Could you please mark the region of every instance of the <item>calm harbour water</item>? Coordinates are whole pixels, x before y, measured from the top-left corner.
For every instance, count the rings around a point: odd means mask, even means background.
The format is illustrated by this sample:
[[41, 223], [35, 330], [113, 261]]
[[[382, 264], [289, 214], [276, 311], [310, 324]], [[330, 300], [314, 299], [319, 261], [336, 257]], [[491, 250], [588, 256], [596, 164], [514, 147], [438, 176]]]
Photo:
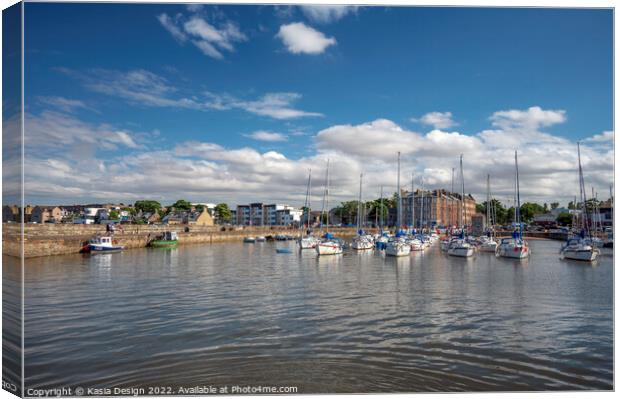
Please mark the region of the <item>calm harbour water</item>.
[[[173, 250], [137, 249], [118, 254], [58, 256], [26, 260], [25, 357], [26, 388], [70, 386], [97, 387], [193, 386], [198, 385], [296, 385], [301, 393], [338, 392], [471, 391], [613, 389], [613, 252], [606, 250], [595, 265], [558, 259], [559, 241], [530, 241], [533, 254], [530, 260], [497, 259], [493, 254], [478, 253], [473, 259], [451, 258], [434, 248], [403, 258], [390, 258], [373, 251], [317, 258], [314, 251], [279, 254], [274, 248], [295, 243], [218, 244], [210, 246], [184, 246]], [[4, 257], [5, 272], [19, 269], [15, 258]]]

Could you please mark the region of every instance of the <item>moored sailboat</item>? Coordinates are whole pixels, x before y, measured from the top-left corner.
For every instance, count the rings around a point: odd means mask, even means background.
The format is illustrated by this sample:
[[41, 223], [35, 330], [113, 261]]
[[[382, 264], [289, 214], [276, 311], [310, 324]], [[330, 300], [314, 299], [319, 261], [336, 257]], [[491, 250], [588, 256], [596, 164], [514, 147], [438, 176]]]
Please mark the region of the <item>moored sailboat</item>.
[[[343, 243], [335, 238], [330, 232], [326, 232], [317, 244], [315, 248], [318, 255], [334, 255], [343, 253]], [[322, 223], [325, 210], [327, 208], [326, 223], [326, 229], [329, 230], [329, 160], [328, 158], [326, 172], [326, 182], [320, 221], [322, 231]]]
[[529, 257], [530, 253], [528, 243], [523, 238], [523, 232], [522, 234], [523, 224], [521, 223], [520, 210], [519, 176], [517, 151], [515, 151], [515, 222], [518, 227], [514, 231], [511, 238], [504, 238], [497, 247], [496, 256], [521, 259]]
[[490, 192], [490, 175], [487, 175], [487, 190], [486, 213], [486, 220], [487, 222], [486, 235], [479, 237], [479, 250], [482, 252], [490, 252], [495, 253], [497, 249], [498, 244], [494, 237], [495, 233], [494, 227], [494, 223], [492, 223], [492, 219], [491, 204], [492, 204]]
[[464, 218], [465, 206], [465, 193], [464, 184], [463, 161], [463, 156], [461, 153], [460, 160], [461, 193], [460, 219], [461, 231], [459, 237], [450, 241], [447, 250], [448, 255], [460, 257], [471, 257], [474, 253], [474, 246], [465, 239], [465, 222]]
[[362, 184], [363, 174], [360, 174], [359, 198], [358, 200], [357, 223], [357, 235], [353, 239], [351, 247], [357, 250], [366, 250], [373, 249], [374, 245], [373, 237], [365, 233], [363, 229], [363, 218], [362, 195]]
[[581, 226], [581, 231], [579, 236], [571, 238], [567, 241], [560, 251], [562, 258], [576, 260], [592, 262], [598, 257], [599, 251], [592, 243], [592, 238], [588, 226], [586, 217], [587, 215], [585, 187], [580, 155], [580, 146], [577, 142], [578, 156], [578, 164], [581, 206], [582, 205], [580, 222]]
[[303, 236], [303, 226], [304, 228], [303, 219], [300, 223], [300, 232], [298, 240], [298, 245], [301, 250], [306, 249], [315, 249], [319, 241], [319, 239], [310, 234], [310, 206], [311, 184], [311, 170], [310, 168], [308, 179], [306, 196], [304, 204], [304, 209], [307, 215], [306, 219], [308, 224], [307, 227], [308, 228], [306, 236]]

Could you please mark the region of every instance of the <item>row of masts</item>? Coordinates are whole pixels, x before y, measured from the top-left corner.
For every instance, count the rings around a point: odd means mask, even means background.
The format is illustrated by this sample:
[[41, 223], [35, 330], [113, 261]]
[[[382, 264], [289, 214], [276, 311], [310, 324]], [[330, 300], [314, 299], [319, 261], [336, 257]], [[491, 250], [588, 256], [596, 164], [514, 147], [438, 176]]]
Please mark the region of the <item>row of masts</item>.
[[[578, 144], [579, 185], [581, 209], [579, 225], [589, 236], [591, 232], [587, 222], [586, 194], [581, 163], [581, 154], [579, 142]], [[522, 233], [520, 201], [518, 156], [515, 150], [514, 209], [514, 222], [518, 225], [519, 233]], [[465, 186], [463, 168], [463, 157], [461, 153], [459, 163], [461, 194], [458, 221], [459, 228], [463, 228], [467, 219], [467, 210], [465, 204]], [[490, 174], [487, 174], [486, 191], [486, 221], [488, 226], [494, 226], [497, 221], [497, 216], [495, 206], [495, 199], [491, 198], [490, 181]], [[325, 184], [320, 221], [320, 228], [323, 229], [323, 219], [329, 228], [329, 166], [330, 161], [328, 158], [325, 179]], [[400, 180], [401, 174], [400, 161], [401, 153], [397, 151], [397, 228], [403, 227], [402, 211], [401, 184]], [[599, 226], [602, 230], [602, 222], [597, 203], [597, 197], [592, 186], [593, 211], [590, 220], [591, 228], [596, 232]], [[357, 216], [357, 225], [358, 231], [364, 227], [364, 210], [365, 206], [362, 202], [363, 172], [360, 176]], [[380, 188], [380, 212], [375, 211], [376, 224], [383, 229], [384, 217], [383, 184]], [[304, 207], [309, 222], [310, 216], [311, 170], [310, 168], [308, 178], [307, 189]], [[411, 227], [415, 226], [415, 206], [414, 173], [411, 177]], [[424, 180], [422, 176], [421, 181], [422, 190], [421, 195], [421, 216], [425, 214], [425, 203]], [[446, 219], [445, 214], [448, 210], [448, 196], [444, 195], [443, 220], [445, 225]], [[455, 168], [452, 168], [451, 185], [451, 192], [454, 192], [454, 176]], [[453, 225], [452, 215], [450, 215], [450, 225]], [[442, 195], [438, 189], [438, 195]], [[300, 228], [304, 225], [300, 222]]]
[[[329, 167], [330, 161], [328, 158], [327, 163], [325, 181], [325, 186], [320, 217], [319, 227], [323, 231], [323, 220], [326, 220], [325, 227], [329, 228]], [[397, 225], [399, 229], [402, 225], [402, 204], [400, 178], [401, 173], [400, 168], [400, 151], [397, 155], [398, 172], [397, 173]], [[364, 225], [364, 211], [365, 206], [362, 202], [363, 172], [360, 175], [357, 220], [357, 227], [360, 231]], [[466, 211], [464, 203], [465, 194], [462, 155], [460, 158], [461, 196], [460, 200], [461, 204], [460, 209], [459, 225], [462, 226], [466, 217]], [[310, 204], [311, 182], [312, 171], [309, 169], [307, 188], [304, 204], [304, 210], [307, 216], [307, 221], [309, 224], [310, 216]], [[415, 226], [415, 204], [414, 175], [412, 172], [411, 185], [411, 226]], [[381, 186], [380, 201], [380, 209], [381, 217], [375, 210], [375, 217], [378, 219], [376, 224], [383, 228], [384, 203], [383, 202], [383, 186]], [[421, 181], [422, 188], [421, 215], [424, 215], [425, 207], [424, 179], [422, 176]], [[454, 168], [452, 168], [452, 193], [454, 189]], [[447, 211], [447, 196], [443, 195], [445, 199], [444, 216]], [[303, 227], [303, 223], [300, 223], [300, 232]], [[424, 225], [424, 220], [421, 224]]]

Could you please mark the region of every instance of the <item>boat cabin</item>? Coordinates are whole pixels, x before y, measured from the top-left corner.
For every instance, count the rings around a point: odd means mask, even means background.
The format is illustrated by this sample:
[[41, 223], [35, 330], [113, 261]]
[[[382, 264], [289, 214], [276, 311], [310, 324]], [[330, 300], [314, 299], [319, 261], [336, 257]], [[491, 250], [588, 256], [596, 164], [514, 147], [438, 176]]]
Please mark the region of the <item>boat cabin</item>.
[[112, 237], [108, 236], [96, 236], [98, 237], [94, 237], [90, 240], [90, 244], [106, 246], [112, 246]]
[[170, 241], [174, 241], [178, 240], [178, 236], [177, 232], [173, 231], [165, 231], [162, 236], [162, 240]]

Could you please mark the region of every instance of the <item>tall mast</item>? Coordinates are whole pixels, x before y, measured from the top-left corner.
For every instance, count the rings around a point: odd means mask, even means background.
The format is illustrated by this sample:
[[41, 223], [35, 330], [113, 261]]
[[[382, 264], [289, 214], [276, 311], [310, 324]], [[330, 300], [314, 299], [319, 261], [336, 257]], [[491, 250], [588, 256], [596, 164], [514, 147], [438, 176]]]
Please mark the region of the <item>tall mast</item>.
[[460, 158], [460, 164], [461, 188], [461, 204], [460, 221], [460, 225], [463, 230], [464, 224], [464, 212], [465, 204], [464, 191], [465, 193], [464, 186], [463, 164], [463, 156], [461, 153]]
[[425, 204], [426, 198], [425, 193], [424, 176], [422, 176], [421, 179], [421, 215], [420, 213], [421, 219], [421, 228], [423, 229], [425, 225], [426, 217], [425, 213], [426, 209]]
[[[452, 167], [451, 182], [451, 200], [452, 208], [454, 208], [454, 175], [455, 169], [456, 168]], [[450, 217], [450, 224], [452, 225], [456, 224], [454, 223], [453, 212], [451, 212]]]
[[520, 216], [520, 203], [519, 182], [519, 176], [518, 163], [517, 152], [515, 149], [515, 158], [516, 180], [516, 208], [517, 222], [519, 225], [519, 238], [523, 237], [522, 236], [522, 226]]
[[[310, 226], [310, 201], [311, 179], [311, 169], [310, 167], [307, 185], [306, 199], [305, 197], [304, 207], [307, 213], [306, 220], [308, 224], [308, 229]], [[300, 223], [300, 234], [303, 229], [303, 223]]]
[[587, 225], [586, 212], [585, 196], [586, 198], [582, 167], [581, 165], [580, 150], [580, 144], [581, 143], [577, 142], [578, 154], [579, 177], [580, 193], [580, 200], [582, 204], [582, 224], [583, 228], [587, 231], [588, 230]]
[[414, 212], [415, 206], [415, 202], [414, 181], [414, 173], [412, 173], [411, 182], [411, 228], [414, 229], [415, 227], [415, 210]]
[[329, 230], [329, 212], [330, 214], [329, 207], [329, 159], [328, 159], [326, 175], [326, 212], [327, 210], [326, 220], [327, 230]]
[[398, 153], [398, 159], [397, 190], [397, 229], [400, 229], [401, 225], [402, 217], [401, 203], [400, 182], [400, 150]]
[[383, 185], [381, 185], [380, 188], [380, 211], [381, 213], [380, 220], [379, 220], [381, 232], [383, 231], [383, 208]]
[[487, 228], [490, 224], [491, 215], [490, 202], [490, 174], [487, 174], [487, 198], [486, 203], [487, 223]]
[[361, 216], [362, 212], [362, 207], [361, 202], [362, 204], [362, 183], [363, 173], [360, 173], [359, 195], [358, 204], [358, 215], [357, 222], [358, 226], [358, 232], [361, 228], [362, 224]]
[[[323, 226], [323, 217], [325, 212], [327, 196], [328, 194], [329, 171], [329, 160], [328, 158], [327, 163], [325, 179], [325, 186], [323, 198], [322, 202], [322, 206], [320, 220], [320, 229], [322, 232]], [[329, 217], [329, 215], [326, 216]]]
[[591, 197], [592, 201], [592, 209], [591, 226], [591, 230], [594, 232], [595, 236], [597, 231], [596, 216], [596, 202], [595, 197], [594, 188], [592, 185], [591, 189], [592, 195]]

